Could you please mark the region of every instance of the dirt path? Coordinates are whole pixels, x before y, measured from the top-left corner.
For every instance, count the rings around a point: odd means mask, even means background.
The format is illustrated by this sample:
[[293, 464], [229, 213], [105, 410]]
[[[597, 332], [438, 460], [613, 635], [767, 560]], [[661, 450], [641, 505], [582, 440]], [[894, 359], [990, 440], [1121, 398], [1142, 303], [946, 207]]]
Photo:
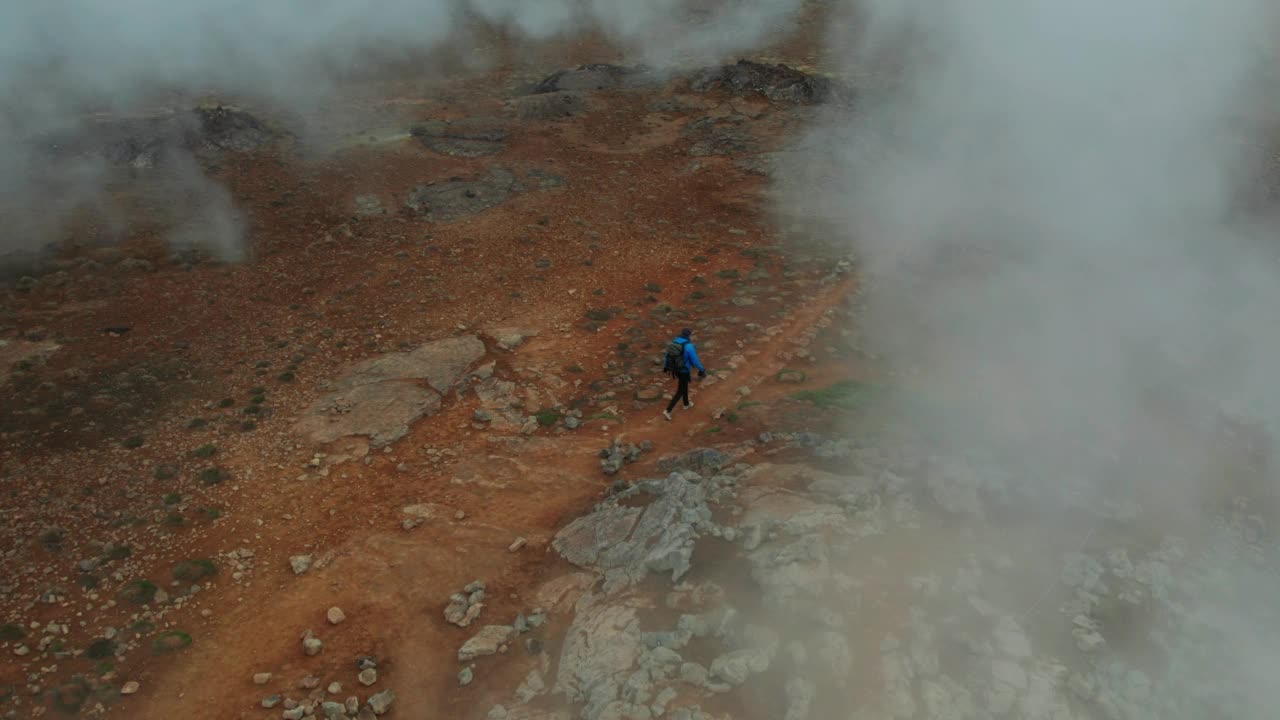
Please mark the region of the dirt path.
[[[449, 595], [477, 578], [489, 584], [483, 622], [505, 622], [534, 606], [531, 591], [568, 568], [548, 551], [554, 531], [595, 502], [604, 484], [595, 453], [614, 436], [654, 443], [655, 456], [731, 439], [707, 434], [714, 408], [737, 406], [740, 387], [752, 387], [751, 400], [766, 403], [795, 389], [771, 380], [788, 362], [780, 358], [800, 333], [818, 323], [850, 288], [846, 281], [833, 283], [777, 325], [777, 332], [741, 349], [758, 352], [728, 379], [695, 387], [695, 410], [667, 422], [659, 416], [660, 402], [628, 423], [551, 437], [537, 437], [513, 446], [499, 444], [486, 449], [486, 438], [473, 436], [464, 453], [467, 467], [489, 481], [487, 487], [463, 493], [447, 473], [415, 478], [364, 478], [361, 482], [386, 491], [360, 494], [361, 514], [381, 519], [350, 530], [340, 544], [322, 549], [331, 559], [325, 567], [296, 578], [279, 560], [262, 567], [251, 587], [221, 592], [199, 630], [200, 641], [175, 662], [152, 666], [139, 677], [149, 692], [123, 701], [112, 715], [147, 720], [170, 717], [198, 708], [219, 708], [220, 717], [257, 718], [265, 711], [251, 707], [256, 700], [274, 693], [300, 698], [308, 693], [298, 685], [307, 674], [343, 685], [337, 701], [390, 686], [396, 692], [400, 718], [469, 717], [490, 706], [488, 688], [510, 688], [520, 664], [484, 665], [472, 687], [457, 687], [455, 651], [474, 629], [450, 627], [440, 615]], [[398, 508], [409, 499], [439, 503], [437, 517], [411, 532], [394, 528]], [[438, 434], [438, 428], [462, 422], [470, 407], [461, 402], [442, 415], [420, 423], [407, 443]], [[356, 683], [357, 656], [379, 657], [379, 684], [367, 690]], [[303, 657], [299, 635], [310, 627], [326, 644], [318, 658]], [[338, 627], [329, 626], [324, 617], [329, 606], [342, 607], [348, 619]], [[623, 474], [635, 478], [652, 469], [648, 458]], [[253, 686], [252, 675], [268, 671], [275, 677], [265, 686]], [[722, 366], [724, 350], [703, 353], [705, 362]], [[529, 545], [514, 554], [507, 548], [516, 537], [526, 537]], [[329, 509], [348, 514], [350, 502]], [[279, 556], [285, 548], [259, 554]]]

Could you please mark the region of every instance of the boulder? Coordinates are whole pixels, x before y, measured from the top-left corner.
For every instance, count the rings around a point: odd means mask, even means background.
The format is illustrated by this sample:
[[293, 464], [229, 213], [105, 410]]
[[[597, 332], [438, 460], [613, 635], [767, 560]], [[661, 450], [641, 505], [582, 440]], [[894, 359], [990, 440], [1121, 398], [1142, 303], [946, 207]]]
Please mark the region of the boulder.
[[[552, 543], [557, 552], [574, 564], [604, 575], [606, 592], [614, 592], [639, 582], [650, 572], [670, 572], [673, 581], [679, 580], [689, 569], [694, 544], [700, 530], [712, 527], [705, 486], [696, 475], [675, 473], [665, 479], [644, 481], [610, 497], [589, 514], [572, 522], [558, 533]], [[641, 507], [635, 503], [648, 499], [648, 503]]]
[[555, 691], [566, 695], [571, 702], [588, 704], [582, 717], [595, 717], [605, 707], [618, 699], [622, 684], [637, 664], [643, 652], [643, 647], [637, 608], [630, 602], [607, 602], [597, 596], [588, 596], [581, 602], [573, 623], [566, 634], [556, 677]]

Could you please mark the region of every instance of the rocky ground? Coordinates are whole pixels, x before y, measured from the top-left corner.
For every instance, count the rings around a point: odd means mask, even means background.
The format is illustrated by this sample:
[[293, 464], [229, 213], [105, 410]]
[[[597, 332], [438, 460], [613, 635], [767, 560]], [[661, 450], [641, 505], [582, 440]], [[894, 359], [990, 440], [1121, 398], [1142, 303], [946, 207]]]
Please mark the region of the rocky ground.
[[[244, 259], [224, 264], [206, 243], [173, 249], [162, 226], [140, 226], [119, 244], [100, 242], [90, 217], [79, 242], [24, 259], [0, 294], [1, 456], [0, 717], [80, 714], [105, 717], [614, 719], [809, 718], [1084, 718], [1253, 717], [1248, 672], [1225, 684], [1206, 670], [1227, 662], [1235, 631], [1215, 610], [1240, 599], [1214, 581], [1221, 568], [1244, 566], [1261, 589], [1276, 587], [1264, 512], [1244, 493], [1214, 507], [1212, 531], [1187, 536], [1144, 525], [1144, 500], [1063, 478], [1031, 483], [1027, 466], [932, 445], [924, 428], [887, 422], [879, 397], [899, 376], [878, 364], [857, 332], [861, 293], [847, 249], [796, 242], [765, 214], [762, 194], [784, 140], [821, 103], [853, 103], [851, 88], [784, 65], [745, 62], [659, 77], [642, 68], [593, 64], [464, 82], [432, 97], [383, 96], [374, 121], [294, 132], [285, 121], [222, 105], [111, 126], [62, 152], [104, 155], [122, 172], [112, 202], [142, 211], [168, 200], [170, 157], [200, 162], [235, 198], [250, 240]], [[659, 413], [672, 386], [655, 363], [666, 340], [687, 324], [711, 373], [669, 424]]]

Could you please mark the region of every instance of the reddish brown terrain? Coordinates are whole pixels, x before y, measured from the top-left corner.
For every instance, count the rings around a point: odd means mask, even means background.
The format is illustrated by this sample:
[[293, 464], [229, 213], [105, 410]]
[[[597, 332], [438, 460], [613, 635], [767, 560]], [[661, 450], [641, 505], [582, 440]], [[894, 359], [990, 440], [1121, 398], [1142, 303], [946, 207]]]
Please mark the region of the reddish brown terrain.
[[[1265, 706], [1247, 674], [1232, 685], [1207, 672], [1231, 655], [1240, 596], [1214, 572], [1226, 566], [1268, 595], [1262, 550], [1275, 509], [1267, 433], [1247, 423], [1200, 424], [1186, 407], [1155, 392], [1122, 433], [1090, 427], [1046, 441], [1039, 394], [1017, 395], [1036, 376], [1020, 358], [999, 358], [979, 386], [960, 388], [881, 358], [868, 338], [866, 291], [846, 227], [829, 237], [777, 192], [787, 171], [821, 184], [835, 148], [794, 143], [822, 117], [854, 118], [879, 72], [852, 78], [822, 73], [823, 3], [812, 3], [793, 34], [749, 58], [658, 71], [629, 64], [597, 37], [525, 48], [506, 36], [476, 39], [488, 65], [443, 73], [458, 57], [367, 70], [306, 111], [260, 98], [166, 96], [127, 112], [91, 113], [76, 133], [43, 138], [50, 179], [91, 157], [108, 169], [99, 195], [81, 204], [49, 179], [50, 208], [9, 231], [53, 233], [45, 251], [4, 259], [0, 292], [0, 717], [556, 720], [913, 720], [1259, 717], [1237, 709]], [[675, 384], [659, 366], [667, 343], [688, 326], [708, 374], [693, 384], [693, 407], [661, 415]], [[930, 271], [985, 279], [991, 256], [962, 248]], [[880, 307], [938, 300], [926, 281], [885, 290]], [[1147, 472], [1131, 472], [1118, 458], [1138, 456]]]
[[[117, 247], [75, 242], [59, 252], [48, 273], [14, 282], [3, 296], [5, 395], [0, 452], [3, 463], [3, 710], [15, 718], [72, 710], [109, 717], [158, 718], [197, 711], [199, 717], [263, 718], [261, 698], [276, 693], [302, 700], [303, 675], [343, 684], [337, 701], [394, 687], [397, 717], [480, 717], [521, 670], [497, 658], [481, 662], [472, 685], [459, 688], [455, 653], [467, 634], [440, 617], [450, 595], [477, 578], [487, 583], [486, 617], [513, 616], [538, 605], [538, 586], [573, 569], [548, 549], [555, 532], [599, 499], [612, 480], [601, 473], [597, 452], [616, 438], [653, 444], [655, 458], [704, 444], [731, 445], [755, 437], [796, 387], [777, 380], [783, 369], [804, 368], [786, 379], [828, 385], [851, 375], [827, 329], [852, 287], [834, 255], [793, 254], [765, 213], [764, 178], [739, 162], [777, 146], [804, 107], [718, 86], [695, 93], [685, 78], [647, 80], [640, 87], [542, 95], [510, 92], [521, 79], [504, 70], [418, 95], [359, 98], [364, 129], [314, 128], [306, 149], [286, 135], [250, 152], [222, 152], [208, 168], [245, 213], [249, 256], [237, 263], [172, 255], [163, 245], [164, 226], [137, 230]], [[360, 438], [314, 443], [294, 427], [313, 401], [354, 362], [462, 335], [481, 338], [485, 355], [467, 366], [512, 383], [512, 400], [490, 419], [474, 373], [445, 394], [439, 413], [413, 422], [405, 436], [376, 449]], [[513, 175], [523, 189], [492, 207], [435, 223], [405, 204], [406, 193], [424, 183], [483, 177], [495, 170]], [[659, 414], [672, 386], [653, 363], [683, 325], [691, 325], [711, 375], [694, 388], [695, 407], [668, 423]], [[407, 131], [418, 122], [471, 118], [500, 131], [496, 152], [473, 158], [435, 152]], [[118, 202], [142, 214], [173, 198], [137, 182], [116, 187]], [[357, 683], [357, 657], [377, 657], [377, 685]], [[727, 147], [689, 151], [723, 127], [735, 127]], [[319, 657], [304, 656], [299, 637], [310, 628], [324, 641]], [[654, 465], [647, 456], [612, 479], [645, 477]], [[289, 559], [302, 554], [315, 560], [304, 576], [294, 575]], [[324, 617], [336, 605], [346, 616], [339, 626]], [[79, 237], [97, 234], [88, 218]]]

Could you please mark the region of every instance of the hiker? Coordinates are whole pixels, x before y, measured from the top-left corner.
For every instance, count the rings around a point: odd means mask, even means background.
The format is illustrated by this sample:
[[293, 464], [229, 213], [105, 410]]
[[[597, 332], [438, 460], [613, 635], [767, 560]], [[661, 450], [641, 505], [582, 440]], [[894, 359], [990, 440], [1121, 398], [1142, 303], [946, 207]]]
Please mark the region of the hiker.
[[691, 340], [692, 328], [684, 328], [679, 336], [668, 345], [665, 358], [664, 371], [676, 378], [679, 386], [662, 415], [668, 420], [672, 419], [671, 412], [679, 399], [683, 401], [684, 410], [694, 407], [688, 395], [692, 367], [698, 368], [698, 378], [705, 378], [706, 372], [699, 360], [694, 346]]

